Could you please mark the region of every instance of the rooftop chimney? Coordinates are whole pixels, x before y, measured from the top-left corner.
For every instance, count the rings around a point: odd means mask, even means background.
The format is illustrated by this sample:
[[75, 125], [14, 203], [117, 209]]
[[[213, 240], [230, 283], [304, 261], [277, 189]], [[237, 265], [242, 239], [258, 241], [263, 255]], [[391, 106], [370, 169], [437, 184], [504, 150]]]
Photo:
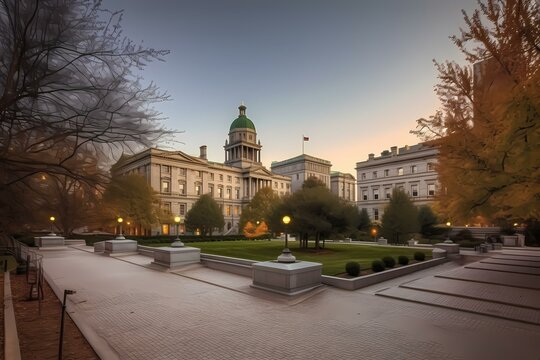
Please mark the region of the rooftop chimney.
[[397, 154], [397, 146], [392, 146], [391, 149], [392, 156], [396, 156]]
[[369, 154], [368, 155], [368, 160], [373, 160], [374, 159], [374, 155], [375, 154], [371, 153]]
[[206, 145], [202, 145], [201, 147], [200, 145], [200, 158], [206, 160], [207, 160], [207, 147]]

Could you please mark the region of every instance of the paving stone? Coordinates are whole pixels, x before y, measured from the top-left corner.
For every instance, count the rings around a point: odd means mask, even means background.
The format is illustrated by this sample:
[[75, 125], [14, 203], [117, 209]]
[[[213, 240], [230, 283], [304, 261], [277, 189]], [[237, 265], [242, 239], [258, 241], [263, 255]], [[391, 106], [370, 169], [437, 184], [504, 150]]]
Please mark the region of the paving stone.
[[538, 276], [532, 275], [513, 273], [494, 271], [482, 269], [466, 268], [460, 268], [442, 274], [436, 275], [438, 277], [456, 279], [460, 280], [502, 285], [513, 287], [540, 290], [540, 282]]

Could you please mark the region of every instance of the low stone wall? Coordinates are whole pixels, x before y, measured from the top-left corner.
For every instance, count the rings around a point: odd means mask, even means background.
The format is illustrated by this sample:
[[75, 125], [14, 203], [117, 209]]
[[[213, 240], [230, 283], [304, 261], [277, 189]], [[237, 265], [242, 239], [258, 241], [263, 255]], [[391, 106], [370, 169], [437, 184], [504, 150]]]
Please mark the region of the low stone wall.
[[154, 256], [154, 252], [155, 248], [154, 247], [139, 245], [138, 244], [137, 248], [140, 255], [151, 257], [153, 258]]
[[3, 301], [4, 305], [4, 351], [5, 359], [16, 360], [20, 360], [21, 358], [19, 342], [16, 324], [16, 321], [12, 297], [10, 282], [10, 272], [4, 272], [4, 297]]
[[201, 263], [209, 268], [217, 270], [224, 271], [241, 275], [251, 277], [253, 272], [252, 265], [258, 261], [255, 261], [236, 258], [216, 255], [208, 254], [201, 253]]
[[376, 273], [355, 278], [342, 278], [326, 275], [322, 275], [322, 283], [328, 285], [347, 290], [355, 290], [374, 284], [388, 280], [441, 264], [449, 260], [445, 258], [438, 258], [401, 267], [391, 269]]

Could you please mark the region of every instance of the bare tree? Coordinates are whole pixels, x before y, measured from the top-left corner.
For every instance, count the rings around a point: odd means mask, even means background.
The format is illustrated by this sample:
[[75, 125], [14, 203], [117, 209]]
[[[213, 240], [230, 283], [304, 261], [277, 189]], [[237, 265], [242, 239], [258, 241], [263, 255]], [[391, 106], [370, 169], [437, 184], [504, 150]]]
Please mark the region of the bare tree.
[[169, 132], [160, 125], [160, 115], [151, 105], [169, 99], [152, 83], [145, 85], [138, 73], [152, 60], [162, 61], [168, 51], [146, 48], [136, 44], [122, 35], [120, 24], [122, 12], [112, 12], [102, 9], [99, 0], [0, 0], [0, 199], [15, 189], [31, 188], [36, 180], [43, 175], [66, 177], [91, 185], [99, 184], [105, 180], [105, 171], [89, 172], [79, 164], [89, 158], [108, 159], [124, 151], [129, 151], [140, 146], [150, 146]]

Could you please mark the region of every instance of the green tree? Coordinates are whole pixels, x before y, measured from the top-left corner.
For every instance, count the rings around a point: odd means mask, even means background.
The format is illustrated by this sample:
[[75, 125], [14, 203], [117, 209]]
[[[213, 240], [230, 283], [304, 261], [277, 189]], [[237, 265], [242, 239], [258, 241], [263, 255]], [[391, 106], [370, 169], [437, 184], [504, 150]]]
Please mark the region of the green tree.
[[358, 225], [358, 229], [362, 231], [369, 231], [371, 227], [371, 220], [367, 211], [367, 209], [363, 208], [359, 213]]
[[255, 225], [263, 222], [263, 221], [267, 222], [275, 208], [281, 201], [278, 195], [269, 187], [264, 187], [259, 190], [251, 200], [249, 204], [243, 208], [242, 213], [240, 217], [239, 224], [240, 229], [244, 229], [245, 225], [249, 222]]
[[158, 222], [160, 214], [159, 203], [156, 194], [144, 177], [134, 174], [122, 176], [114, 176], [106, 188], [103, 197], [102, 201], [103, 214], [110, 224], [115, 223], [117, 217], [122, 217], [126, 222], [129, 221], [136, 227], [140, 227], [142, 232]]
[[224, 224], [224, 217], [216, 201], [208, 194], [204, 194], [196, 201], [190, 211], [186, 214], [185, 223], [187, 230], [194, 231], [200, 229], [202, 236], [211, 235], [216, 228], [223, 228]]
[[420, 233], [426, 237], [430, 236], [434, 234], [434, 226], [438, 223], [438, 219], [431, 207], [427, 205], [423, 205], [418, 208], [418, 223], [420, 227]]
[[417, 209], [413, 204], [408, 195], [402, 190], [398, 188], [394, 188], [389, 203], [385, 209], [384, 212], [381, 223], [382, 227], [381, 231], [383, 236], [394, 243], [400, 243], [405, 241], [407, 235], [417, 232], [419, 228], [418, 221]]
[[440, 207], [447, 217], [467, 223], [473, 217], [482, 216], [492, 220], [498, 218], [519, 219], [540, 218], [540, 121], [540, 13], [538, 1], [526, 0], [488, 0], [479, 2], [479, 8], [470, 15], [463, 12], [466, 25], [459, 36], [453, 36], [452, 40], [465, 57], [468, 64], [461, 66], [453, 62], [436, 63], [440, 81], [435, 87], [443, 108], [428, 119], [419, 119], [416, 134], [439, 148], [439, 164], [437, 168], [441, 184]]
[[[314, 178], [310, 178], [304, 182], [302, 189], [289, 196], [283, 198], [282, 203], [278, 205], [270, 218], [270, 226], [274, 229], [281, 231], [286, 231], [297, 234], [300, 240], [300, 247], [308, 248], [308, 239], [310, 236], [315, 238], [315, 248], [320, 248], [320, 241], [325, 239], [330, 234], [339, 232], [344, 233], [351, 231], [356, 227], [357, 210], [352, 206], [340, 200], [336, 195], [332, 194], [325, 184]], [[286, 228], [281, 222], [283, 215], [289, 215], [292, 221]]]

